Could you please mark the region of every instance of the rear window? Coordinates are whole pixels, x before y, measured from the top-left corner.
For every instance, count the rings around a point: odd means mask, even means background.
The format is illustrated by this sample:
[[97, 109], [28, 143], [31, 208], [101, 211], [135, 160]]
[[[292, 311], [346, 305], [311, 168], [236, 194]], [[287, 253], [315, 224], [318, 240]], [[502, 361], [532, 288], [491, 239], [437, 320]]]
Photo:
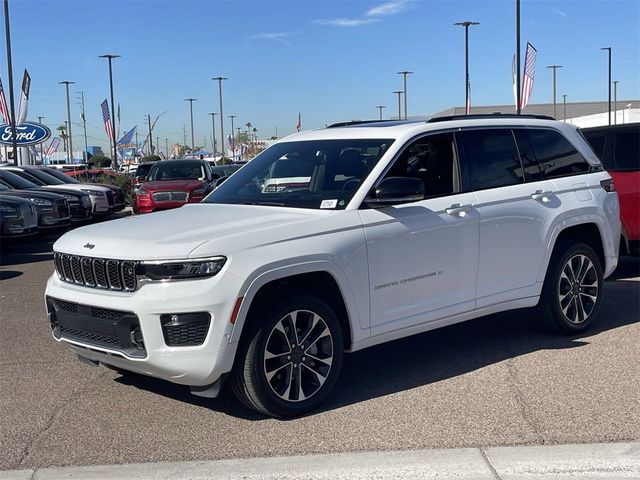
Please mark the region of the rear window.
[[615, 141], [615, 171], [635, 171], [640, 170], [640, 129], [639, 130], [617, 133]]
[[582, 156], [570, 142], [560, 133], [554, 130], [546, 129], [525, 129], [531, 147], [535, 155], [542, 177], [546, 179], [566, 176], [589, 172], [590, 166]]

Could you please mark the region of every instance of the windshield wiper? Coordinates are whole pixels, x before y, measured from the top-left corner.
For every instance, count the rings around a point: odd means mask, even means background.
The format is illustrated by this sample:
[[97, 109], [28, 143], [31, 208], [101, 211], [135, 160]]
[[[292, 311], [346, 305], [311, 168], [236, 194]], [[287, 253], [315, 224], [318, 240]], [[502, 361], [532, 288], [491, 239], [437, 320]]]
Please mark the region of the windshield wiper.
[[241, 203], [244, 205], [256, 205], [275, 206], [286, 206], [286, 204], [285, 203], [281, 203], [268, 201], [246, 201]]

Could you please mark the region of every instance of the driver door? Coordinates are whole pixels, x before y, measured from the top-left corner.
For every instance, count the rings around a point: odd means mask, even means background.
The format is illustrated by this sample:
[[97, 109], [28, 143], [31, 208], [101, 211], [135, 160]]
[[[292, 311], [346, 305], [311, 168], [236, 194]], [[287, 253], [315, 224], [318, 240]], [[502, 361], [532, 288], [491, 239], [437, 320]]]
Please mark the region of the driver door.
[[425, 199], [373, 208], [362, 207], [359, 211], [365, 234], [370, 276], [371, 332], [373, 336], [419, 325], [475, 309], [475, 285], [478, 266], [479, 228], [478, 214], [474, 207], [477, 202], [475, 193], [460, 193], [459, 171], [453, 133], [427, 135], [411, 143], [395, 161], [384, 177], [417, 177], [424, 183]]

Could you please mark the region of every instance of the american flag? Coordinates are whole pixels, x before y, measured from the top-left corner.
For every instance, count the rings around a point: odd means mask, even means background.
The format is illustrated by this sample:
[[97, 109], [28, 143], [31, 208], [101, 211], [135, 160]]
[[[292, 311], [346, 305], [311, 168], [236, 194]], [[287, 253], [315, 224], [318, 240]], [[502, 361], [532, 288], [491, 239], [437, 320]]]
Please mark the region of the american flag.
[[0, 111], [3, 117], [4, 123], [10, 123], [10, 115], [8, 111], [7, 105], [3, 88], [1, 80], [0, 81]]
[[60, 139], [56, 137], [51, 142], [44, 154], [44, 156], [49, 156], [53, 154], [57, 149], [60, 143]]
[[521, 98], [521, 109], [525, 108], [531, 95], [534, 81], [535, 65], [537, 50], [528, 42], [525, 57], [525, 65], [523, 79]]
[[112, 124], [110, 117], [109, 108], [106, 98], [101, 104], [102, 113], [104, 124], [105, 130], [109, 139], [114, 142]]
[[296, 130], [299, 132], [301, 128], [301, 114], [299, 113], [296, 125]]

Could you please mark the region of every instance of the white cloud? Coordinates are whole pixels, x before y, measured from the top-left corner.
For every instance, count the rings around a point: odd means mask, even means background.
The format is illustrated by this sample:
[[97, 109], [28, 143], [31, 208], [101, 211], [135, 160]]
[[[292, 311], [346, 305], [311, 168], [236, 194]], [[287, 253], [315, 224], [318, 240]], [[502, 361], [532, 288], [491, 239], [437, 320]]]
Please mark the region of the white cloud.
[[340, 27], [354, 27], [363, 25], [373, 23], [378, 21], [378, 19], [371, 19], [373, 18], [365, 19], [354, 19], [339, 18], [335, 19], [322, 19], [314, 21], [315, 24], [320, 25], [326, 25]]
[[552, 11], [558, 15], [563, 17], [566, 18], [567, 16], [566, 12], [563, 11], [557, 8], [552, 8]]
[[287, 44], [289, 43], [286, 39], [292, 35], [293, 35], [299, 32], [275, 32], [273, 33], [262, 33], [250, 36], [249, 39], [260, 40], [268, 40], [275, 41]]
[[399, 13], [408, 9], [410, 5], [409, 0], [393, 0], [391, 1], [380, 5], [370, 9], [366, 12], [366, 16], [371, 17], [393, 15]]

